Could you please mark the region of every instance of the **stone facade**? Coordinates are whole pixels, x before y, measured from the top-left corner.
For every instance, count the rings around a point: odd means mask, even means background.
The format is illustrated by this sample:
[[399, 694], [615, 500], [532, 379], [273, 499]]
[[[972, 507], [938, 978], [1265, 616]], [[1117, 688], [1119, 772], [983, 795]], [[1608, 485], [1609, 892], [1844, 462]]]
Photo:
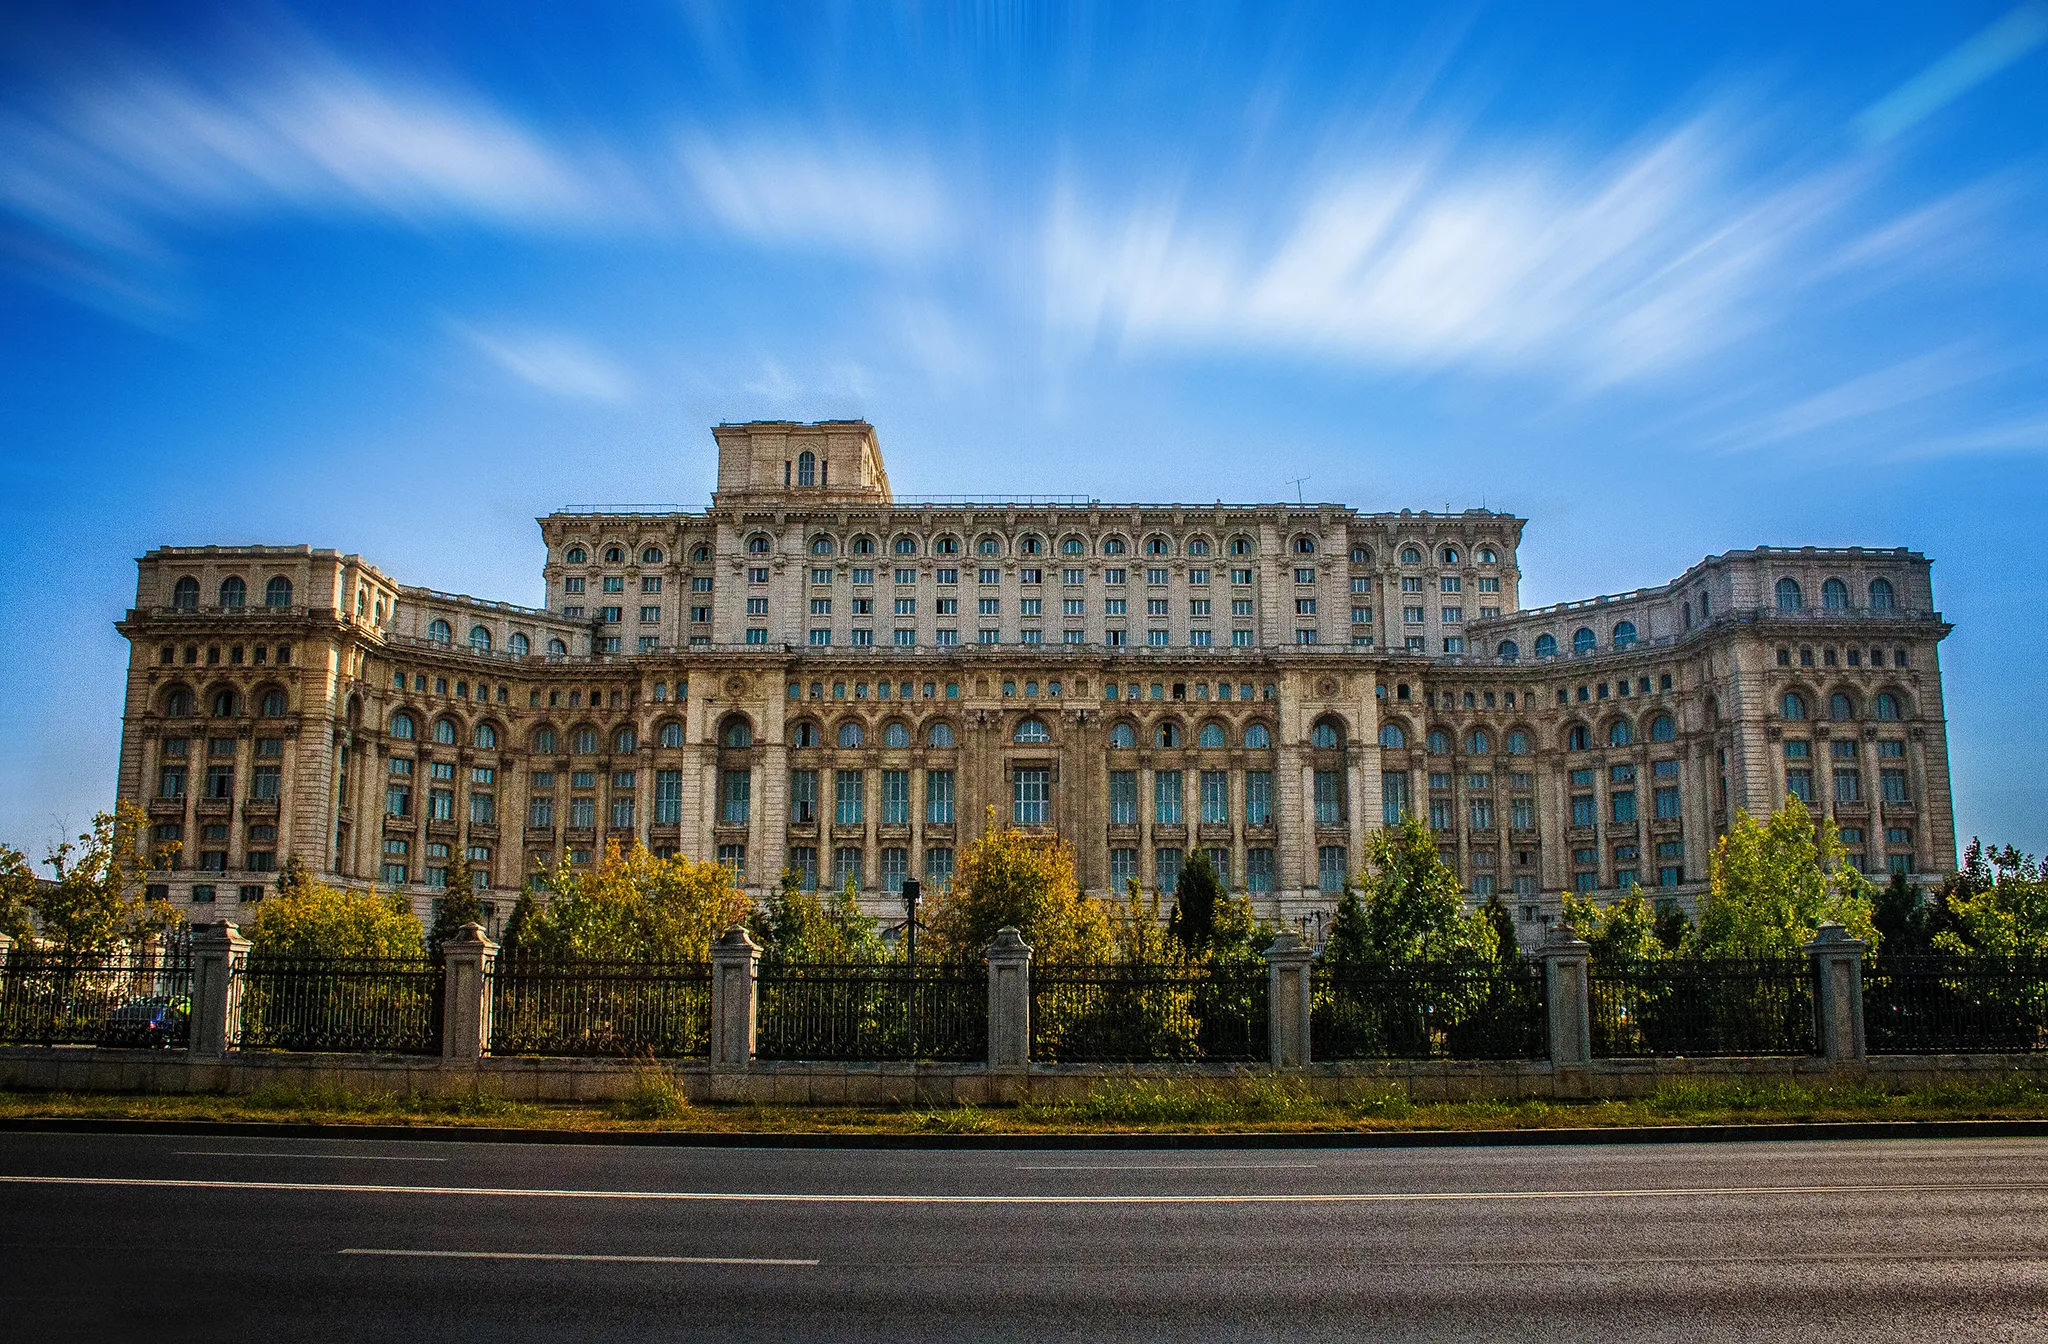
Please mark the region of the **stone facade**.
[[1908, 549], [1761, 548], [1712, 556], [1660, 587], [1524, 611], [1518, 604], [1521, 519], [1497, 512], [1367, 514], [1340, 505], [1110, 504], [1086, 499], [912, 500], [893, 497], [871, 426], [832, 421], [719, 426], [719, 486], [705, 512], [560, 511], [542, 518], [547, 606], [534, 609], [405, 586], [356, 556], [305, 547], [159, 548], [139, 561], [119, 786], [183, 852], [167, 894], [232, 915], [293, 854], [335, 879], [404, 889], [423, 912], [459, 852], [484, 869], [499, 919], [538, 858], [590, 859], [611, 839], [730, 862], [758, 895], [789, 865], [836, 886], [850, 872], [880, 912], [905, 874], [940, 883], [990, 813], [1067, 836], [1089, 890], [1169, 884], [1188, 851], [1204, 848], [1266, 914], [1316, 925], [1372, 829], [1406, 806], [1429, 820], [1475, 899], [1498, 891], [1531, 935], [1554, 917], [1557, 891], [1643, 889], [1689, 904], [1736, 809], [1764, 814], [1804, 790], [1843, 827], [1858, 862], [1931, 880], [1954, 870], [1955, 845], [1930, 562]]

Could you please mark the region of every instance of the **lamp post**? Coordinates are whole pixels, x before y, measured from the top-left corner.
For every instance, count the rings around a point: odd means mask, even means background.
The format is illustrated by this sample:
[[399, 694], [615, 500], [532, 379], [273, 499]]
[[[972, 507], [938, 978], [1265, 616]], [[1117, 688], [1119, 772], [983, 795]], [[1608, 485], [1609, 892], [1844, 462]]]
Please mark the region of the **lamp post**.
[[916, 949], [917, 909], [921, 893], [921, 882], [914, 878], [906, 878], [903, 883], [902, 892], [906, 913], [907, 959], [914, 965]]

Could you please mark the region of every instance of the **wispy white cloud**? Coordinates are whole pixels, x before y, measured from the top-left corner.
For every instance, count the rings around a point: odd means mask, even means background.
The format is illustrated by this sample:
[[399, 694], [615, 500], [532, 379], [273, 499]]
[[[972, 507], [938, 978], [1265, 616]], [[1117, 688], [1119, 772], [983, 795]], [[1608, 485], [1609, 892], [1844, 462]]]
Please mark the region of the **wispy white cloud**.
[[609, 402], [624, 402], [633, 392], [633, 380], [626, 370], [590, 345], [559, 333], [534, 330], [488, 330], [466, 324], [451, 323], [454, 333], [498, 368], [541, 392], [565, 398]]
[[1876, 145], [1892, 139], [2048, 42], [2048, 4], [2040, 0], [2026, 0], [1865, 110], [1856, 120], [1855, 127], [1867, 144]]
[[1710, 445], [1730, 452], [1766, 448], [1846, 430], [1868, 429], [1873, 421], [1886, 420], [1896, 429], [1896, 413], [1907, 410], [1929, 410], [1944, 396], [1980, 382], [2011, 367], [2011, 360], [1962, 346], [1951, 346], [1920, 354], [1843, 380], [1793, 400], [1775, 410], [1735, 424], [1709, 437]]
[[886, 155], [863, 149], [829, 149], [808, 141], [757, 135], [723, 141], [700, 135], [688, 138], [679, 151], [691, 180], [712, 217], [733, 233], [765, 242], [911, 257], [929, 252], [947, 239], [952, 223], [939, 182], [931, 167], [915, 156]]

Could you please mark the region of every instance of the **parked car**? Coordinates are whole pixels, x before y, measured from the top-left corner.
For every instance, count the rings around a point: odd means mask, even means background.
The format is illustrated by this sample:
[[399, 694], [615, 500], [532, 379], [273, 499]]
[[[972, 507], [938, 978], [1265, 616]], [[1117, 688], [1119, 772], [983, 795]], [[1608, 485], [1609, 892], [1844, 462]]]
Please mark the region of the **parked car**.
[[158, 995], [132, 1000], [113, 1009], [101, 1031], [100, 1045], [134, 1048], [167, 1048], [185, 1043], [190, 1006], [188, 997]]

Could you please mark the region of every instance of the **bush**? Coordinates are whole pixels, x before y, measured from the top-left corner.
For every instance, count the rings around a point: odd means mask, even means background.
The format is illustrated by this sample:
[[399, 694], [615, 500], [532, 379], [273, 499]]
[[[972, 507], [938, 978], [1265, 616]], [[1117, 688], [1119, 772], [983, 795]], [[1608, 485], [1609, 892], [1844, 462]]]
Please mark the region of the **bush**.
[[256, 953], [278, 957], [367, 957], [417, 959], [425, 956], [424, 931], [403, 895], [337, 889], [313, 880], [303, 863], [292, 861], [278, 879], [278, 894], [262, 903], [247, 932]]
[[1040, 964], [1107, 961], [1112, 948], [1109, 923], [1103, 910], [1079, 891], [1071, 848], [1056, 835], [1029, 833], [1001, 823], [991, 808], [986, 831], [962, 852], [952, 885], [929, 901], [928, 933], [936, 951], [963, 960], [980, 960], [1000, 927], [1016, 926]]

